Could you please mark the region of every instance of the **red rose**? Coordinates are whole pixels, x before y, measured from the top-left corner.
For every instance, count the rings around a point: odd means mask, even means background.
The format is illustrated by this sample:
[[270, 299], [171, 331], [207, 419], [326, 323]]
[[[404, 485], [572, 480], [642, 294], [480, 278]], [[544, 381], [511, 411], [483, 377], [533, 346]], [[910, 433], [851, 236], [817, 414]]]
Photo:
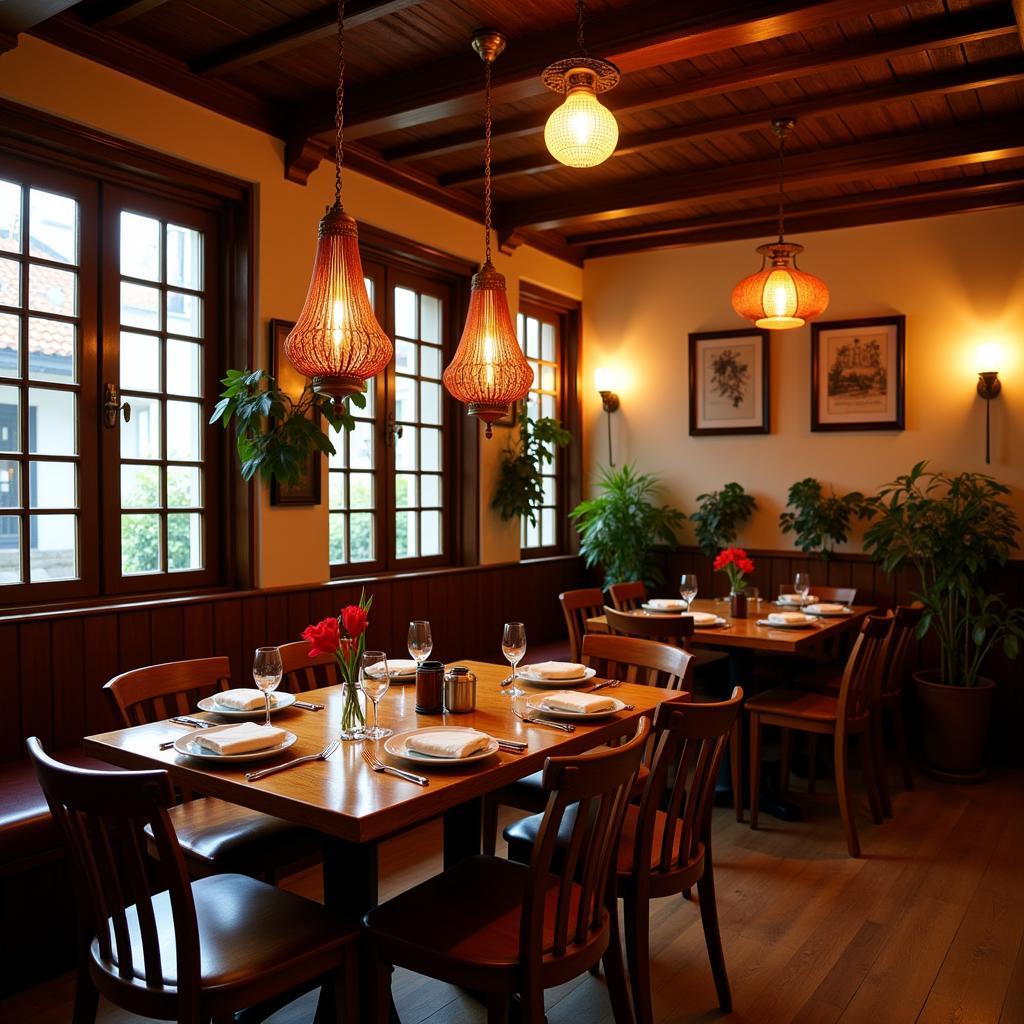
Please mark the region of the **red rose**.
[[368, 618], [367, 611], [359, 605], [350, 605], [341, 610], [341, 619], [348, 636], [355, 639], [364, 633], [368, 625]]
[[737, 565], [743, 573], [752, 573], [754, 570], [754, 563], [750, 558], [737, 559]]
[[340, 630], [337, 618], [330, 617], [324, 619], [315, 625], [310, 625], [303, 631], [302, 636], [310, 645], [309, 657], [315, 657], [321, 654], [334, 654], [339, 647]]

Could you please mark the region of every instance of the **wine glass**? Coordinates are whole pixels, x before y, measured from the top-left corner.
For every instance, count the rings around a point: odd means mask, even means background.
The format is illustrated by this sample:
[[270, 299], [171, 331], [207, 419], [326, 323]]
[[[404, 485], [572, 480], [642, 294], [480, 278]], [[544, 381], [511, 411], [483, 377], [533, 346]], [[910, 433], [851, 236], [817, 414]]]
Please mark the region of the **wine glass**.
[[686, 609], [688, 611], [692, 602], [696, 597], [698, 592], [698, 582], [696, 574], [683, 574], [680, 579], [679, 589], [681, 598], [686, 602]]
[[264, 693], [266, 707], [266, 726], [271, 726], [270, 705], [270, 696], [280, 683], [283, 673], [283, 666], [279, 647], [258, 647], [255, 652], [253, 671], [253, 675], [257, 688]]
[[409, 623], [407, 647], [410, 656], [416, 661], [417, 670], [431, 654], [433, 646], [430, 623], [425, 620], [414, 620]]
[[389, 689], [390, 679], [385, 651], [365, 651], [361, 657], [359, 669], [361, 684], [366, 695], [373, 705], [373, 726], [363, 730], [363, 738], [377, 740], [393, 735], [393, 730], [380, 727], [378, 723], [378, 703]]
[[504, 625], [502, 641], [502, 651], [512, 668], [511, 678], [512, 682], [507, 691], [508, 695], [515, 697], [521, 695], [525, 692], [515, 685], [517, 665], [522, 659], [526, 652], [527, 644], [525, 627], [522, 622], [509, 622]]
[[805, 603], [808, 594], [810, 590], [810, 578], [808, 573], [799, 572], [794, 575], [794, 591], [800, 598], [801, 605]]

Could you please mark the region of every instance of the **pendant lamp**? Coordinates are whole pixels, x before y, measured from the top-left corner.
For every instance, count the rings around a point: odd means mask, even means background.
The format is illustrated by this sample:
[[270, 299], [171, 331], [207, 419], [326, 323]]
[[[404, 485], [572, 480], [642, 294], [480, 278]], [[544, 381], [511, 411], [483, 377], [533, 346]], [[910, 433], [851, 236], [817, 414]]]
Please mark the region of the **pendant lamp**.
[[596, 166], [612, 156], [618, 140], [618, 126], [612, 113], [599, 102], [597, 94], [612, 89], [619, 81], [619, 69], [607, 60], [587, 56], [584, 47], [583, 25], [584, 19], [584, 0], [577, 0], [577, 51], [575, 55], [549, 65], [542, 74], [542, 83], [554, 91], [565, 95], [564, 101], [552, 113], [546, 122], [544, 135], [547, 148], [555, 159], [568, 166], [580, 168]]
[[479, 272], [473, 276], [467, 318], [456, 353], [443, 375], [444, 386], [452, 396], [468, 406], [467, 415], [477, 416], [486, 423], [486, 437], [492, 437], [492, 423], [508, 414], [509, 405], [526, 397], [533, 382], [533, 371], [526, 360], [518, 341], [508, 307], [505, 278], [493, 265], [491, 259], [492, 198], [491, 191], [491, 73], [493, 62], [505, 48], [505, 39], [499, 32], [487, 29], [476, 32], [472, 45], [485, 64], [485, 167], [484, 188], [485, 210], [485, 260]]
[[819, 315], [827, 308], [830, 298], [828, 288], [822, 280], [799, 269], [795, 257], [805, 249], [801, 244], [784, 241], [784, 153], [785, 139], [796, 123], [793, 118], [778, 118], [771, 123], [779, 141], [779, 237], [777, 242], [759, 246], [756, 250], [763, 257], [760, 271], [741, 280], [732, 292], [732, 305], [737, 313], [761, 328], [780, 330], [796, 328]]
[[335, 117], [335, 200], [320, 222], [311, 282], [301, 313], [285, 341], [285, 354], [298, 372], [311, 379], [316, 390], [337, 400], [365, 391], [366, 381], [382, 371], [392, 361], [393, 345], [376, 319], [366, 291], [360, 257], [356, 222], [342, 208], [341, 193], [343, 155], [344, 45], [343, 27], [345, 0], [338, 0], [338, 76]]

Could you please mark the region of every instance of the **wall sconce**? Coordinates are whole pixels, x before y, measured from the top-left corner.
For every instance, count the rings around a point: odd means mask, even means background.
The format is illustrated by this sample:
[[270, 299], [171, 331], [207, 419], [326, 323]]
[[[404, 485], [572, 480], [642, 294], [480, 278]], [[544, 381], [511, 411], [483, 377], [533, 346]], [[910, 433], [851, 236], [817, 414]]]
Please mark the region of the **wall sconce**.
[[612, 447], [611, 414], [617, 411], [620, 406], [620, 398], [612, 389], [614, 381], [612, 372], [607, 368], [598, 368], [595, 373], [595, 383], [602, 400], [602, 407], [606, 414], [608, 435], [609, 466], [614, 467]]
[[[990, 416], [991, 400], [997, 397], [1001, 391], [1001, 383], [998, 378], [998, 370], [978, 370], [977, 394], [986, 402], [985, 423], [985, 463], [990, 464]], [[981, 365], [988, 364], [986, 359]], [[982, 352], [988, 351], [988, 345]]]

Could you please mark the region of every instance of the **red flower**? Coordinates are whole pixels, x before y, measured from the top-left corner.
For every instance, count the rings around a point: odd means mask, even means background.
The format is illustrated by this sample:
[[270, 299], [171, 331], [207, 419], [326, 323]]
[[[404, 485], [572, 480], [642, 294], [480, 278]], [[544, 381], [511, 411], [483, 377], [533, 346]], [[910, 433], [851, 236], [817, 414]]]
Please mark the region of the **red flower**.
[[366, 630], [368, 625], [368, 617], [367, 610], [359, 605], [349, 605], [341, 610], [341, 619], [348, 636], [355, 639], [362, 635]]
[[324, 619], [315, 625], [310, 625], [303, 631], [302, 636], [310, 645], [309, 657], [315, 657], [321, 654], [334, 654], [339, 647], [340, 631], [338, 620], [332, 617]]

